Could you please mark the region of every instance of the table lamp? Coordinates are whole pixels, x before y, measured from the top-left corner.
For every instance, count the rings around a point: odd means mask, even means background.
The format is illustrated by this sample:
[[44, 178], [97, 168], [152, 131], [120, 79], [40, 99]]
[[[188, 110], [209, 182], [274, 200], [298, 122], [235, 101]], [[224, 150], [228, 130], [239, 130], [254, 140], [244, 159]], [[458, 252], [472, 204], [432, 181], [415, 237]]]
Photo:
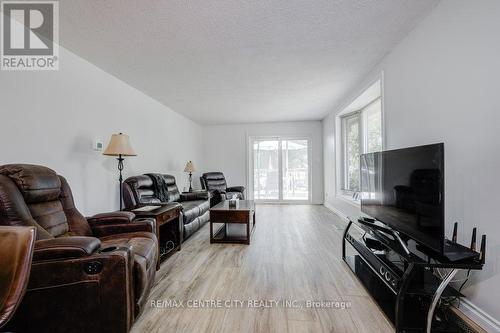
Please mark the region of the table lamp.
[[193, 164], [192, 161], [188, 161], [185, 167], [184, 172], [188, 172], [189, 174], [189, 192], [192, 192], [192, 173], [195, 172], [195, 169]]
[[117, 134], [113, 134], [107, 147], [103, 153], [103, 155], [112, 156], [117, 156], [118, 163], [119, 177], [119, 183], [120, 205], [120, 211], [122, 208], [122, 184], [123, 180], [122, 175], [124, 156], [137, 156], [137, 155], [132, 148], [129, 141], [129, 136], [122, 133]]

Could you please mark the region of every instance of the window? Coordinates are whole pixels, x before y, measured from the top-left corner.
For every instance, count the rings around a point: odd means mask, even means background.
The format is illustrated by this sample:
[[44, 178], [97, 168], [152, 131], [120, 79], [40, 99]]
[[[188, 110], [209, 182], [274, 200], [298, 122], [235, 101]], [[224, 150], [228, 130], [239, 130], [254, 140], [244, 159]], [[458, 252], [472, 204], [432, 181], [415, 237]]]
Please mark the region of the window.
[[357, 111], [351, 112], [340, 117], [341, 121], [343, 161], [343, 183], [342, 190], [343, 194], [351, 196], [357, 200], [357, 193], [360, 188], [360, 155], [363, 154], [382, 150], [382, 103], [380, 95]]
[[359, 166], [360, 144], [360, 115], [357, 111], [357, 113], [344, 117], [342, 121], [344, 136], [344, 142], [345, 178], [344, 189], [355, 192], [359, 189]]

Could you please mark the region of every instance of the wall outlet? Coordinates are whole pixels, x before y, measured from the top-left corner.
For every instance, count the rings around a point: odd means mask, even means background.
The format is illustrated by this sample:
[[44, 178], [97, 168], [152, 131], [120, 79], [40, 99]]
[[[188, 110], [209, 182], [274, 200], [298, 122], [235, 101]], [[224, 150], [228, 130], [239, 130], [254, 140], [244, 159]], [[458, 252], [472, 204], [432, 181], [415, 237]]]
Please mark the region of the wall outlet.
[[103, 149], [103, 144], [102, 140], [96, 139], [95, 141], [94, 139], [93, 145], [93, 149], [96, 151], [102, 151]]

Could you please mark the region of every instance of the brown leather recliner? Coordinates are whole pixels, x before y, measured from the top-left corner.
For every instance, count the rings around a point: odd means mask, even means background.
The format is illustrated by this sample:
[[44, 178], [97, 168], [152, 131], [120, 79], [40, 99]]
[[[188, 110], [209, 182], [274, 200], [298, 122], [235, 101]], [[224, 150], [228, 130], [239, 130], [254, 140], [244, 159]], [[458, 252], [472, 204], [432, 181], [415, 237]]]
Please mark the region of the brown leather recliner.
[[158, 245], [156, 237], [152, 232], [155, 228], [151, 220], [135, 221], [133, 213], [119, 212], [96, 215], [86, 220], [75, 207], [71, 191], [65, 179], [50, 169], [42, 166], [17, 164], [0, 166], [0, 225], [17, 226], [31, 226], [36, 228], [37, 234], [30, 277], [25, 297], [7, 328], [17, 332], [127, 332], [145, 303], [154, 279], [158, 257]]
[[29, 276], [34, 247], [35, 237], [35, 228], [31, 227], [12, 227], [0, 226], [0, 330], [10, 320], [20, 303], [25, 293]]

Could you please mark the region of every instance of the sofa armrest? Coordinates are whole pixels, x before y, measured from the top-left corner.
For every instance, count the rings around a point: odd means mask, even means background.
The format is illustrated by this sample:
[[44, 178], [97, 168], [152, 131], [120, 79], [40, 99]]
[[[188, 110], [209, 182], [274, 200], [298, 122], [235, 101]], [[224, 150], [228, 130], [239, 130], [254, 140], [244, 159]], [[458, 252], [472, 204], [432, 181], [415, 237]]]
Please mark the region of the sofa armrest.
[[[134, 292], [133, 275], [134, 253], [131, 247], [118, 248], [101, 252], [97, 251], [90, 255], [78, 258], [71, 258], [33, 262], [27, 291], [13, 319], [10, 323], [14, 332], [27, 332], [32, 331], [34, 327], [42, 327], [46, 332], [69, 331], [74, 329], [75, 318], [78, 318], [78, 332], [94, 332], [101, 331], [118, 333], [129, 332], [133, 323], [134, 313]], [[63, 317], [54, 317], [54, 314], [60, 312], [62, 307], [65, 311]], [[64, 237], [49, 241], [74, 238], [78, 237]], [[34, 319], [33, 313], [37, 314]]]
[[154, 219], [138, 219], [131, 222], [123, 223], [112, 223], [96, 225], [92, 226], [92, 231], [94, 236], [99, 238], [116, 234], [138, 232], [155, 232], [156, 228]]
[[117, 212], [104, 213], [98, 214], [87, 218], [88, 223], [92, 227], [97, 226], [105, 224], [125, 224], [130, 223], [135, 219], [135, 214], [131, 212], [121, 211], [115, 211]]
[[185, 201], [202, 200], [206, 200], [210, 199], [211, 195], [208, 191], [196, 191], [198, 192], [193, 192], [181, 193], [180, 196], [181, 201]]
[[33, 261], [42, 261], [58, 259], [63, 259], [87, 257], [91, 255], [100, 248], [101, 243], [99, 239], [94, 237], [87, 237], [73, 236], [71, 237], [62, 237], [50, 239], [40, 240], [36, 242], [33, 257]]
[[245, 191], [245, 187], [243, 186], [234, 186], [232, 187], [228, 187], [226, 188], [226, 192], [238, 192], [243, 193]]

